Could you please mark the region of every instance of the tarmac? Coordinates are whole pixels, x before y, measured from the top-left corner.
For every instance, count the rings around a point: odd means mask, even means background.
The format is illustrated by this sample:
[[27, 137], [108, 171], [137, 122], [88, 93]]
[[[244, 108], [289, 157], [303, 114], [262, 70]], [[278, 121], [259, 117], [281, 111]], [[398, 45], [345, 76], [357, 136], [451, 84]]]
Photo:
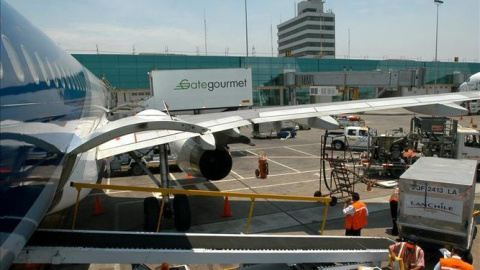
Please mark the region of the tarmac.
[[[320, 191], [324, 196], [332, 195], [339, 198], [338, 205], [329, 208], [324, 235], [344, 235], [344, 218], [341, 212], [344, 199], [348, 194], [328, 190], [321, 176], [320, 139], [324, 131], [315, 129], [298, 131], [296, 138], [282, 139], [254, 139], [251, 135], [251, 127], [241, 128], [241, 133], [251, 138], [255, 146], [240, 144], [229, 145], [233, 159], [233, 167], [231, 173], [224, 179], [217, 181], [209, 181], [197, 178], [190, 178], [184, 173], [172, 167], [169, 176], [172, 188], [250, 193], [265, 193], [300, 196], [313, 196], [316, 191]], [[150, 196], [159, 196], [159, 194], [108, 190], [95, 190], [79, 204], [79, 213], [75, 225], [75, 229], [143, 231], [143, 198]], [[324, 207], [322, 203], [301, 202], [260, 199], [256, 201], [249, 233], [256, 234], [275, 234], [318, 235], [321, 227]], [[188, 232], [193, 233], [245, 233], [250, 207], [250, 200], [230, 197], [229, 202], [232, 217], [222, 217], [225, 205], [222, 197], [189, 196], [192, 214], [192, 226]], [[362, 230], [362, 236], [398, 238], [390, 233], [392, 226], [388, 201], [393, 189], [373, 185], [370, 190], [365, 183], [356, 183], [353, 188], [367, 205], [369, 210], [368, 226]], [[358, 115], [365, 120], [367, 126], [375, 128], [381, 133], [393, 133], [394, 129], [410, 130], [410, 119], [414, 114], [402, 109], [381, 111]], [[129, 185], [133, 186], [156, 187], [154, 183], [145, 175], [134, 177], [127, 173], [106, 172], [101, 184]], [[73, 207], [45, 218], [42, 227], [71, 229]], [[106, 265], [93, 264], [89, 265], [54, 265], [50, 269], [90, 269], [94, 270], [123, 269], [131, 269], [131, 265]], [[269, 165], [269, 174], [266, 179], [256, 178], [255, 171], [258, 167], [258, 158], [260, 154], [266, 154]], [[478, 236], [473, 242], [474, 267], [480, 270], [480, 241]], [[239, 265], [187, 265], [191, 269], [231, 269]], [[462, 125], [468, 126], [472, 123], [480, 124], [480, 116], [453, 117]], [[440, 253], [428, 252], [426, 269], [432, 269], [438, 261]], [[480, 210], [480, 183], [476, 184], [475, 209]], [[162, 223], [161, 231], [174, 231], [171, 219]], [[329, 153], [334, 156], [343, 154], [329, 149]], [[160, 265], [148, 265], [153, 269], [159, 269]], [[477, 229], [480, 229], [480, 220], [477, 216]], [[152, 172], [160, 179], [159, 171]]]

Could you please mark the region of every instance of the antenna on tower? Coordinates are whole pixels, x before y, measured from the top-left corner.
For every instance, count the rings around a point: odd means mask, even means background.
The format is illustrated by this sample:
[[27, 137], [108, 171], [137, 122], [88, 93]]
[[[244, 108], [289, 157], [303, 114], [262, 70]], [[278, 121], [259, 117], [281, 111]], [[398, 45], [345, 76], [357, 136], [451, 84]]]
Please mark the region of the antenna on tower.
[[271, 54], [272, 58], [274, 56], [273, 51], [273, 27], [271, 22], [270, 28], [271, 42]]
[[205, 44], [205, 55], [207, 55], [207, 32], [206, 17], [206, 13], [204, 9], [204, 28]]

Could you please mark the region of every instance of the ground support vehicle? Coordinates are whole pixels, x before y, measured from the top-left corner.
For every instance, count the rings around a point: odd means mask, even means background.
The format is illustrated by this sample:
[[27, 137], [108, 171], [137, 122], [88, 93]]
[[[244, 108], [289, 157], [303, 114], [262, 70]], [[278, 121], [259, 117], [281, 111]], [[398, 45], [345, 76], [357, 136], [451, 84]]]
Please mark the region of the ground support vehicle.
[[[143, 168], [127, 153], [116, 155], [106, 160], [107, 164], [107, 170], [113, 171], [131, 172], [134, 176], [142, 175], [144, 172]], [[159, 158], [159, 153], [157, 148], [146, 148], [135, 151], [135, 153], [139, 158], [144, 165], [149, 168], [158, 168], [160, 164]], [[169, 148], [167, 149], [168, 155], [168, 165], [172, 166], [176, 165], [176, 154], [170, 152]]]
[[445, 117], [414, 117], [411, 121], [411, 131], [407, 134], [401, 133], [385, 136], [370, 136], [370, 149], [362, 154], [362, 164], [367, 168], [366, 171], [370, 174], [377, 174], [394, 178], [399, 178], [401, 174], [422, 156], [458, 159], [467, 159], [480, 160], [480, 131], [474, 128], [464, 127], [459, 126], [457, 120], [453, 120]]
[[325, 145], [331, 145], [332, 148], [336, 150], [343, 150], [347, 148], [368, 148], [370, 144], [370, 140], [369, 137], [376, 134], [376, 130], [367, 127], [353, 126], [349, 126], [340, 131], [330, 131], [326, 134], [326, 138]]
[[334, 116], [335, 119], [338, 123], [341, 129], [349, 126], [356, 126], [363, 127], [365, 126], [365, 122], [361, 117], [353, 115], [344, 115], [340, 116]]
[[475, 160], [463, 160], [427, 157], [422, 157], [411, 166], [401, 177], [399, 181], [399, 192], [398, 225], [400, 236], [406, 236], [413, 233], [423, 242], [435, 245], [458, 245], [466, 249], [470, 249], [476, 233], [475, 221], [473, 216], [475, 203], [475, 190], [477, 167], [479, 162]]

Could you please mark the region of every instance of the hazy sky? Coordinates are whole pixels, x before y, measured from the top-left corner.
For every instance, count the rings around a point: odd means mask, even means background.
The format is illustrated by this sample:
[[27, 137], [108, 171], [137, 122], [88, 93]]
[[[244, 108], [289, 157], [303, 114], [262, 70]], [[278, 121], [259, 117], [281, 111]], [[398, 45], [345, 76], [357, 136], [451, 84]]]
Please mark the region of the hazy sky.
[[[136, 53], [164, 53], [167, 49], [171, 53], [180, 53], [205, 55], [205, 39], [207, 43], [207, 55], [216, 55], [246, 55], [245, 21], [245, 0], [119, 0], [115, 1], [99, 0], [44, 0], [40, 1], [28, 0], [7, 0], [11, 5], [50, 36], [62, 47], [72, 53], [96, 53], [96, 45], [102, 53], [133, 53], [134, 47]], [[433, 60], [435, 56], [435, 34], [437, 7], [432, 0], [326, 0], [325, 10], [331, 10], [336, 16], [336, 58], [346, 58], [350, 54], [350, 58], [375, 59], [397, 58], [420, 60]], [[480, 62], [480, 0], [445, 0], [439, 8], [438, 59], [442, 61], [451, 61], [456, 55], [462, 61]], [[277, 24], [294, 17], [295, 7], [299, 0], [247, 0], [249, 54], [259, 56], [272, 56], [276, 56], [277, 44]], [[206, 20], [206, 40], [205, 35], [204, 20]]]

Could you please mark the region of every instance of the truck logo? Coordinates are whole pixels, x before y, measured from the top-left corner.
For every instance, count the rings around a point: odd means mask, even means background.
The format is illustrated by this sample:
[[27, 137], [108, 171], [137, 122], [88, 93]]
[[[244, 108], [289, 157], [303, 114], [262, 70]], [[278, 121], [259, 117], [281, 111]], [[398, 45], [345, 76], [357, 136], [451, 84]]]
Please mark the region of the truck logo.
[[224, 88], [231, 88], [246, 87], [247, 85], [247, 79], [235, 81], [217, 81], [203, 82], [199, 80], [197, 81], [191, 82], [187, 79], [182, 79], [177, 85], [174, 89], [175, 90], [186, 90], [193, 89], [191, 90], [200, 89], [206, 89], [209, 91], [214, 91], [215, 89]]

